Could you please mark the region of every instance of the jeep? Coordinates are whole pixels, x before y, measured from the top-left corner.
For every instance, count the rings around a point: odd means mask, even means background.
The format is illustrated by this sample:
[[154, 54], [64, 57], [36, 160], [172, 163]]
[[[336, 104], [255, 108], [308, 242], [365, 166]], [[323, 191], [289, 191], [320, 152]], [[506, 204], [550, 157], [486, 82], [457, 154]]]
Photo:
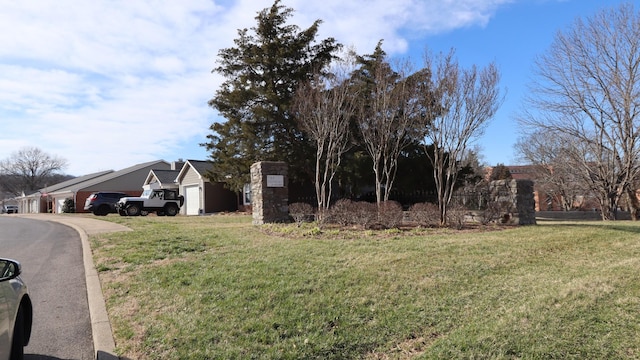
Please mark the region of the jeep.
[[168, 189], [149, 189], [144, 191], [140, 197], [124, 197], [120, 199], [116, 205], [116, 211], [122, 216], [144, 216], [154, 211], [158, 216], [174, 216], [178, 214], [180, 209], [184, 202], [184, 197], [178, 194], [178, 190]]

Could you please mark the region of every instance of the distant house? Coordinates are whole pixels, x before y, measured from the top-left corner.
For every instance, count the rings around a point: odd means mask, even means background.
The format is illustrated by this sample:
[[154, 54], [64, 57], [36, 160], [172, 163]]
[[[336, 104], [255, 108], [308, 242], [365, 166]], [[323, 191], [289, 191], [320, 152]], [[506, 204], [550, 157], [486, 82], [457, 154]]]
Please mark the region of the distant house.
[[236, 211], [238, 208], [238, 194], [225, 188], [223, 183], [217, 182], [211, 182], [205, 176], [208, 170], [211, 169], [211, 163], [206, 161], [192, 160], [187, 160], [180, 171], [176, 178], [176, 182], [180, 190], [180, 194], [184, 196], [185, 202], [180, 212], [185, 215], [195, 215], [227, 211]]
[[59, 190], [91, 180], [111, 173], [114, 170], [108, 170], [89, 174], [71, 179], [66, 181], [43, 188], [34, 193], [14, 198], [17, 204], [21, 213], [44, 213], [53, 212], [56, 207], [53, 203], [50, 194]]
[[108, 191], [121, 192], [136, 196], [142, 192], [142, 186], [150, 170], [154, 169], [161, 170], [170, 170], [172, 165], [163, 160], [157, 160], [136, 165], [117, 171], [110, 170], [83, 176], [44, 188], [35, 193], [17, 198], [21, 212], [30, 213], [61, 213], [65, 199], [71, 199], [75, 202], [76, 212], [84, 212], [84, 202], [91, 193], [101, 191]]
[[80, 213], [84, 212], [84, 202], [91, 193], [100, 191], [121, 192], [135, 196], [139, 196], [144, 189], [155, 189], [159, 188], [178, 189], [180, 194], [185, 197], [185, 202], [181, 210], [181, 214], [188, 215], [196, 215], [227, 211], [236, 211], [238, 207], [238, 199], [239, 195], [225, 188], [223, 183], [211, 182], [204, 176], [211, 167], [208, 161], [191, 160], [169, 163], [163, 160], [158, 160], [132, 166], [118, 171], [109, 170], [82, 176], [41, 189], [35, 193], [16, 198], [21, 212], [28, 213], [61, 213], [66, 199], [72, 199], [76, 207], [75, 211]]

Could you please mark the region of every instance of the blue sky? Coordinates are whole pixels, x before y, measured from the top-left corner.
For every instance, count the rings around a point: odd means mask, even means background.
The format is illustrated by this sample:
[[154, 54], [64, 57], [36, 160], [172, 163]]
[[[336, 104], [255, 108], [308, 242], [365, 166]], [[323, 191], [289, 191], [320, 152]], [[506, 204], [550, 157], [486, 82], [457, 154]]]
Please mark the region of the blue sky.
[[[48, 153], [68, 160], [67, 174], [78, 175], [109, 169], [117, 170], [149, 160], [206, 159], [208, 153], [197, 144], [205, 142], [211, 122], [223, 120], [206, 104], [223, 80], [212, 72], [220, 49], [232, 46], [238, 29], [254, 26], [256, 13], [274, 2], [263, 0], [185, 0], [177, 1], [147, 0], [60, 0], [24, 1], [0, 0], [0, 160], [24, 146], [36, 146]], [[617, 6], [619, 1], [579, 0], [283, 0], [282, 4], [296, 10], [291, 22], [305, 29], [316, 19], [323, 19], [319, 39], [332, 36], [345, 45], [355, 47], [359, 54], [371, 53], [379, 39], [384, 39], [383, 48], [392, 57], [409, 57], [419, 66], [425, 49], [447, 52], [454, 47], [460, 64], [484, 66], [494, 60], [502, 73], [501, 87], [505, 90], [505, 101], [484, 134], [476, 143], [486, 164], [517, 164], [513, 144], [519, 135], [514, 119], [532, 76], [534, 58], [548, 50], [556, 33], [570, 26], [578, 17], [585, 18], [606, 7]]]

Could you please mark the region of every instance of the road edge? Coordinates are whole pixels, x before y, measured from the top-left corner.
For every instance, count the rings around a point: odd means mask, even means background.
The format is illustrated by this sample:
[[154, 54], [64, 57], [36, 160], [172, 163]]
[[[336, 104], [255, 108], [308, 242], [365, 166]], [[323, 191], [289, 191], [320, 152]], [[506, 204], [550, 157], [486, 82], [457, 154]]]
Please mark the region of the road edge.
[[113, 337], [111, 325], [109, 320], [98, 274], [94, 264], [90, 245], [86, 231], [81, 227], [70, 222], [61, 221], [56, 218], [56, 221], [73, 228], [79, 235], [81, 239], [86, 283], [88, 304], [91, 321], [92, 334], [94, 346], [95, 360], [116, 360], [120, 358], [114, 354], [115, 350], [115, 342]]

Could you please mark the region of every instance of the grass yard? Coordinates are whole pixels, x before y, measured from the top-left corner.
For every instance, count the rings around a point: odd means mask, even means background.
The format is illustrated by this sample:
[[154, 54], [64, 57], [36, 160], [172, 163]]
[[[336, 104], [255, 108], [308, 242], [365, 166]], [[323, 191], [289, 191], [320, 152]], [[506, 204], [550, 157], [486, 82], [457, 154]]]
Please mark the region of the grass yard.
[[459, 358], [524, 359], [640, 359], [640, 222], [548, 222], [533, 226], [490, 231], [461, 231], [429, 229], [401, 231], [341, 231], [283, 225], [252, 227], [250, 216], [218, 216], [194, 217], [105, 217], [131, 227], [135, 231], [91, 236], [96, 266], [99, 272], [119, 355], [129, 359], [446, 359]]

